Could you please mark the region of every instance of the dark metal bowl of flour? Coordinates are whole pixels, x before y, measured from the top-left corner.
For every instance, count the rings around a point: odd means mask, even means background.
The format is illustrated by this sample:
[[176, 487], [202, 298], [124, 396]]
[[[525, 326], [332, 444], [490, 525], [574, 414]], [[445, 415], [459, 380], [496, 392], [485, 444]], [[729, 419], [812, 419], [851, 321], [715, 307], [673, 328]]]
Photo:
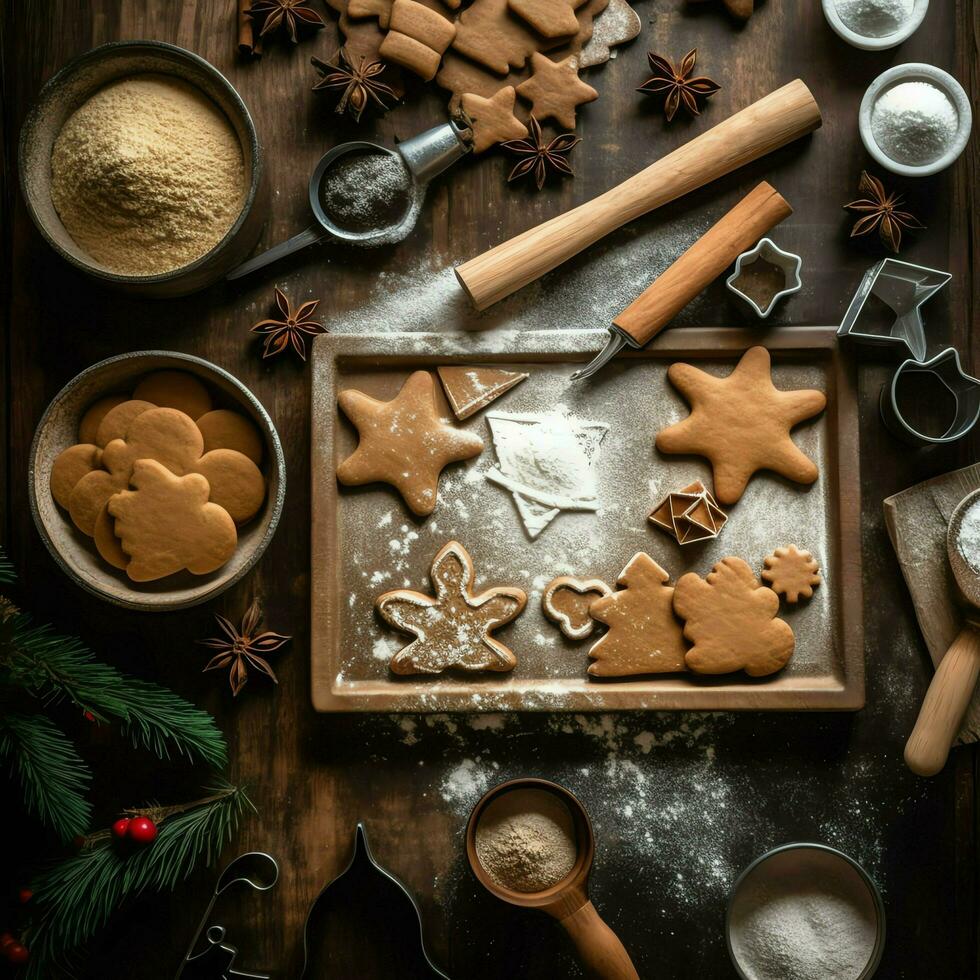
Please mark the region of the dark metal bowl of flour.
[[[216, 68], [194, 53], [170, 44], [154, 41], [126, 41], [107, 43], [86, 53], [66, 65], [44, 85], [20, 132], [19, 163], [21, 188], [31, 217], [46, 241], [69, 263], [107, 284], [146, 296], [172, 297], [187, 294], [210, 285], [243, 260], [255, 245], [268, 211], [268, 192], [259, 140], [249, 111], [233, 86]], [[139, 77], [172, 79], [199, 94], [226, 120], [240, 145], [242, 160], [242, 206], [221, 237], [203, 253], [168, 270], [145, 274], [122, 274], [89, 254], [69, 233], [56, 208], [52, 194], [52, 154], [60, 133], [74, 113], [107, 85]]]
[[836, 980], [871, 980], [880, 964], [885, 944], [885, 907], [876, 883], [860, 864], [839, 850], [823, 844], [800, 842], [774, 848], [750, 863], [732, 886], [726, 914], [725, 933], [727, 948], [737, 975], [742, 980], [809, 980], [814, 977], [832, 977]]

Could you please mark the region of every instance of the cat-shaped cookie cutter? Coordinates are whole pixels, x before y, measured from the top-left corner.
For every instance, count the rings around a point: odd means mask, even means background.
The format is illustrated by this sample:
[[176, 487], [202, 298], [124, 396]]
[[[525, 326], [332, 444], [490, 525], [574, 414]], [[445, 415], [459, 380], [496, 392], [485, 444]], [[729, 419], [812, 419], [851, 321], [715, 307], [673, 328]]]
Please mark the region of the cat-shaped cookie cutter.
[[[406, 887], [393, 875], [378, 864], [371, 851], [363, 823], [358, 822], [355, 832], [353, 854], [345, 869], [324, 887], [311, 904], [304, 928], [304, 966], [299, 980], [312, 980], [327, 975], [328, 964], [321, 961], [312, 945], [317, 928], [317, 919], [328, 913], [323, 910], [329, 905], [329, 896], [343, 880], [349, 877], [368, 874], [376, 878], [378, 887], [389, 890], [394, 901], [404, 904], [405, 908], [402, 914], [412, 916], [418, 925], [418, 964], [409, 964], [412, 954], [406, 949], [403, 975], [419, 976], [426, 975], [432, 980], [449, 980], [448, 976], [437, 968], [425, 945], [420, 908]], [[370, 924], [365, 922], [365, 936], [369, 933]], [[414, 967], [415, 972], [408, 972], [410, 966]]]
[[[881, 416], [887, 428], [900, 439], [914, 446], [946, 444], [959, 440], [969, 433], [980, 417], [980, 381], [963, 372], [957, 349], [949, 347], [929, 359], [922, 310], [923, 305], [951, 280], [950, 273], [887, 257], [867, 270], [850, 303], [837, 333], [839, 337], [847, 337], [860, 344], [885, 347], [908, 355], [881, 390], [879, 402]], [[929, 374], [952, 395], [954, 406], [953, 418], [941, 435], [923, 433], [904, 416], [899, 403], [899, 392], [902, 381], [915, 374]], [[887, 334], [865, 328], [862, 318], [867, 302], [872, 296], [887, 306], [896, 316]]]

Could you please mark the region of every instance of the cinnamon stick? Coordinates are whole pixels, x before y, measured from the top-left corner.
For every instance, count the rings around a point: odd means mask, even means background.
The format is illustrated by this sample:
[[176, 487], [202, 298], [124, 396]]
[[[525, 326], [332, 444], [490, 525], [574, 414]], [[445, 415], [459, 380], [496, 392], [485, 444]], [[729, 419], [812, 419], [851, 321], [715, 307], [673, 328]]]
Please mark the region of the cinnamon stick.
[[241, 56], [249, 57], [261, 55], [261, 38], [256, 38], [253, 20], [248, 14], [251, 7], [251, 0], [238, 0], [238, 49]]

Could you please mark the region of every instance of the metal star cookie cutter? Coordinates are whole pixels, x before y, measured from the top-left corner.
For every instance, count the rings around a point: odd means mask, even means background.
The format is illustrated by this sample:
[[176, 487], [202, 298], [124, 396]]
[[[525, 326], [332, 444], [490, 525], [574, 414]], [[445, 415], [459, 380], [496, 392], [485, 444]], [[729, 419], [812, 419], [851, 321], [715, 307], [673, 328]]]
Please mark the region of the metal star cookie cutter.
[[[766, 319], [780, 300], [801, 290], [803, 284], [800, 275], [803, 260], [799, 255], [781, 249], [770, 239], [764, 237], [751, 249], [741, 254], [737, 257], [733, 273], [726, 280], [726, 287], [733, 293], [749, 305], [759, 318]], [[737, 283], [744, 270], [760, 259], [781, 269], [784, 279], [784, 287], [774, 292], [763, 307], [757, 301], [738, 288]]]
[[701, 481], [696, 481], [682, 490], [671, 492], [653, 509], [648, 518], [652, 523], [672, 536], [682, 545], [716, 538], [727, 521], [728, 517]]
[[[854, 295], [837, 332], [838, 337], [849, 337], [862, 344], [903, 348], [914, 361], [925, 362], [927, 346], [921, 308], [931, 297], [948, 283], [952, 277], [950, 273], [886, 257], [866, 272]], [[862, 314], [870, 296], [874, 296], [895, 313], [895, 320], [887, 334], [861, 329]]]
[[[968, 434], [980, 417], [980, 380], [967, 375], [962, 368], [957, 349], [949, 347], [927, 361], [908, 359], [899, 366], [890, 382], [882, 386], [880, 397], [880, 412], [887, 428], [900, 439], [916, 446], [949, 444], [958, 440]], [[954, 417], [942, 436], [932, 436], [917, 430], [903, 415], [898, 404], [898, 387], [901, 379], [915, 373], [930, 373], [952, 394], [955, 405]]]

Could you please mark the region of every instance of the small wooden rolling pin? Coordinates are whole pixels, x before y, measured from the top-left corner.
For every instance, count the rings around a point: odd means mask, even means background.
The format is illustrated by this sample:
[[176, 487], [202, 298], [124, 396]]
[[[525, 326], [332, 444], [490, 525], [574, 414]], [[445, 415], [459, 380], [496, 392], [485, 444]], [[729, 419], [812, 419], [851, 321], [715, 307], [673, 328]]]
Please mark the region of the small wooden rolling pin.
[[820, 109], [806, 85], [799, 78], [757, 101], [598, 197], [537, 226], [456, 268], [456, 275], [478, 310], [484, 309], [530, 283], [622, 225], [708, 183], [817, 129], [821, 123]]
[[791, 205], [770, 185], [763, 181], [731, 209], [669, 267], [635, 300], [612, 320], [610, 341], [588, 366], [572, 374], [572, 380], [581, 380], [595, 373], [625, 347], [641, 348], [666, 326], [680, 310], [721, 274], [744, 251], [751, 247], [770, 229], [792, 213]]

